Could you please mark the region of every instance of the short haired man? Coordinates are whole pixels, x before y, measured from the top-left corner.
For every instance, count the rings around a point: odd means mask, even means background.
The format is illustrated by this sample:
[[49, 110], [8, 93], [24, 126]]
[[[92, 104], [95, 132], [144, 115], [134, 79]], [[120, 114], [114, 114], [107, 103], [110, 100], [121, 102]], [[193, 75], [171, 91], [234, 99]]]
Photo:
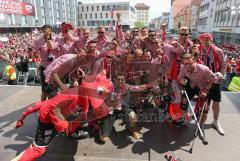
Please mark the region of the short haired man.
[[[185, 87], [186, 91], [190, 100], [192, 100], [195, 95], [197, 95], [201, 98], [207, 98], [208, 104], [211, 100], [216, 98], [215, 88], [214, 85], [215, 84], [219, 83], [219, 78], [206, 66], [195, 62], [194, 59], [193, 55], [189, 54], [184, 54], [183, 57], [183, 65], [182, 65], [180, 70], [179, 77], [180, 84], [187, 86]], [[204, 110], [204, 112], [201, 120], [199, 120], [203, 133], [204, 131], [203, 126], [207, 118], [208, 108]], [[187, 106], [188, 104], [186, 99], [184, 95], [184, 97], [182, 101], [182, 106], [184, 110], [187, 110]], [[189, 82], [187, 80], [188, 78]]]
[[193, 43], [188, 36], [189, 35], [189, 31], [188, 27], [182, 27], [179, 29], [178, 38], [178, 42], [184, 47], [185, 53], [189, 53], [193, 52], [191, 51], [191, 47], [193, 44]]
[[52, 36], [52, 27], [49, 25], [44, 25], [42, 28], [43, 35], [38, 39], [34, 42], [33, 50], [34, 52], [38, 52], [40, 55], [41, 60], [39, 69], [40, 71], [41, 80], [42, 86], [42, 92], [41, 99], [42, 101], [46, 100], [46, 95], [47, 85], [45, 82], [45, 77], [43, 72], [46, 68], [59, 54], [56, 42], [55, 41], [55, 37]]

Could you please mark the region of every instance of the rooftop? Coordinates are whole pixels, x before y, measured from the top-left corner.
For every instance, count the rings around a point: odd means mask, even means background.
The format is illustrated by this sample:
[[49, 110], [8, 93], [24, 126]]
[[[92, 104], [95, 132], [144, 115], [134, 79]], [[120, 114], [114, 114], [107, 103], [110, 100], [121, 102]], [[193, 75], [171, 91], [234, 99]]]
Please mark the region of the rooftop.
[[143, 3], [137, 3], [134, 7], [138, 10], [149, 10], [150, 8], [151, 7]]

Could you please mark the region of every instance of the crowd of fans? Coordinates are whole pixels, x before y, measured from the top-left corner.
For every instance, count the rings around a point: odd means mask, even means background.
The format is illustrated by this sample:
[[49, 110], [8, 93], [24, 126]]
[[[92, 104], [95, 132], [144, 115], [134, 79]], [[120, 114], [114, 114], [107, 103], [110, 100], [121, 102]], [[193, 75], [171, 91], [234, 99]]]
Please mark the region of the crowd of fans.
[[[214, 123], [220, 134], [225, 134], [218, 123], [219, 107], [219, 103], [221, 100], [221, 96], [218, 90], [221, 86], [213, 79], [222, 78], [226, 73], [225, 87], [227, 87], [235, 75], [239, 75], [240, 69], [240, 58], [238, 53], [222, 50], [213, 44], [213, 39], [211, 35], [207, 33], [202, 34], [199, 38], [199, 43], [193, 43], [189, 37], [189, 31], [187, 27], [180, 27], [178, 38], [171, 38], [167, 37], [167, 24], [163, 23], [160, 32], [145, 28], [128, 30], [123, 32], [118, 24], [115, 32], [106, 32], [104, 27], [100, 27], [95, 31], [90, 31], [87, 29], [74, 29], [72, 25], [67, 23], [63, 23], [60, 28], [60, 34], [54, 34], [50, 25], [44, 25], [41, 31], [35, 30], [31, 32], [23, 34], [6, 34], [2, 36], [9, 38], [0, 44], [1, 49], [0, 52], [2, 62], [6, 61], [5, 76], [9, 84], [16, 84], [17, 78], [15, 68], [19, 72], [28, 74], [23, 78], [26, 85], [29, 69], [32, 66], [38, 69], [37, 75], [41, 78], [42, 88], [42, 94], [41, 99], [42, 101], [56, 96], [60, 89], [62, 92], [70, 87], [78, 86], [86, 75], [101, 73], [105, 73], [110, 80], [117, 84], [118, 80], [134, 85], [147, 84], [151, 78], [149, 78], [150, 69], [143, 71], [134, 71], [130, 68], [126, 69], [126, 64], [143, 63], [156, 64], [163, 66], [162, 81], [168, 84], [170, 80], [175, 80], [186, 85], [186, 81], [191, 86], [190, 93], [194, 85], [201, 89], [203, 84], [197, 85], [197, 79], [190, 76], [185, 80], [178, 80], [179, 71], [183, 77], [181, 79], [185, 78], [188, 72], [184, 63], [183, 59], [189, 59], [191, 64], [197, 63], [206, 65], [209, 68], [200, 67], [199, 71], [205, 72], [209, 70], [218, 76], [208, 75], [211, 78], [214, 85], [204, 87], [204, 90], [200, 89], [204, 94], [215, 95], [217, 94], [217, 98], [212, 98], [215, 102], [213, 109], [218, 109], [214, 111]], [[215, 86], [212, 94], [210, 90], [212, 86]], [[127, 88], [126, 92], [132, 88]], [[138, 134], [134, 134], [136, 138]], [[102, 138], [103, 141], [107, 138]]]
[[[100, 140], [104, 143], [108, 141], [113, 125], [119, 114], [126, 116], [128, 123], [128, 128], [134, 138], [139, 139], [140, 135], [136, 129], [137, 117], [135, 106], [140, 112], [145, 105], [149, 106], [152, 102], [148, 102], [148, 97], [149, 93], [144, 93], [146, 90], [154, 88], [156, 83], [151, 81], [157, 78], [158, 93], [153, 98], [153, 106], [164, 109], [166, 100], [163, 96], [168, 87], [171, 87], [171, 102], [169, 108], [178, 104], [183, 111], [182, 118], [174, 123], [180, 123], [184, 122], [188, 115], [188, 104], [186, 95], [182, 95], [179, 85], [184, 86], [189, 99], [192, 100], [196, 94], [201, 101], [213, 101], [212, 105], [213, 115], [213, 126], [219, 134], [224, 135], [225, 133], [220, 124], [219, 120], [221, 96], [221, 91], [220, 87], [226, 73], [227, 83], [226, 88], [231, 81], [232, 77], [239, 74], [240, 66], [240, 58], [238, 54], [226, 52], [214, 45], [212, 36], [208, 33], [201, 34], [199, 38], [199, 43], [193, 43], [189, 37], [189, 30], [186, 26], [179, 29], [178, 38], [171, 38], [167, 37], [167, 23], [162, 23], [160, 32], [151, 29], [143, 28], [140, 29], [136, 28], [123, 32], [117, 23], [116, 32], [106, 32], [104, 27], [100, 27], [95, 31], [90, 31], [87, 29], [74, 29], [72, 25], [68, 23], [62, 23], [59, 34], [54, 34], [50, 25], [44, 25], [41, 31], [35, 31], [21, 35], [8, 35], [9, 41], [4, 43], [1, 51], [2, 59], [7, 61], [6, 72], [8, 84], [14, 84], [14, 72], [14, 64], [19, 71], [24, 73], [28, 72], [28, 63], [33, 63], [38, 64], [39, 75], [41, 79], [42, 87], [41, 101], [53, 98], [60, 92], [73, 87], [78, 87], [86, 76], [99, 74], [104, 75], [114, 84], [114, 91], [116, 98], [116, 107], [106, 117], [102, 118], [100, 126]], [[201, 129], [204, 135], [203, 142], [207, 144], [203, 126], [207, 118], [208, 108], [204, 110], [203, 115], [199, 120]], [[80, 136], [86, 134], [82, 131], [78, 131]]]
[[[0, 38], [1, 37], [7, 38], [7, 41], [0, 41], [0, 79], [6, 79], [5, 68], [9, 61], [14, 61], [14, 66], [16, 70], [18, 76], [19, 72], [27, 73], [29, 71], [28, 67], [36, 67], [38, 71], [40, 63], [40, 56], [38, 52], [34, 52], [33, 49], [34, 43], [37, 39], [43, 32], [36, 29], [31, 32], [23, 33], [10, 33], [0, 34]], [[223, 49], [223, 51], [227, 65], [225, 83], [223, 83], [223, 86], [226, 90], [234, 76], [239, 75], [240, 71], [240, 60], [238, 50], [234, 51], [229, 49], [229, 50], [218, 43], [216, 43], [216, 47], [217, 46]], [[147, 28], [137, 29], [130, 31], [125, 32], [125, 35], [119, 35], [131, 40], [131, 46], [126, 45], [122, 40], [117, 43], [121, 48], [125, 52], [135, 52], [135, 49], [143, 47], [141, 41], [147, 37], [148, 37], [148, 31]], [[90, 33], [86, 37], [87, 41], [95, 39], [98, 35], [97, 31], [92, 31], [86, 30]], [[73, 36], [80, 37], [84, 37], [84, 30], [78, 30], [72, 30], [71, 33]], [[116, 36], [115, 32], [104, 32], [109, 42]], [[153, 44], [154, 42], [154, 38], [157, 42], [163, 34], [161, 33], [156, 33], [155, 37], [153, 37]], [[155, 49], [149, 48], [147, 49], [150, 50], [152, 56], [154, 56], [156, 52], [164, 52], [158, 49], [156, 51], [152, 51]], [[175, 38], [164, 36], [169, 42]], [[196, 46], [200, 45], [199, 41], [193, 41]], [[107, 46], [100, 49], [101, 52], [107, 48]], [[39, 77], [39, 72], [37, 72], [37, 77]], [[79, 45], [76, 47], [82, 47]], [[136, 56], [136, 59], [140, 58]], [[27, 79], [24, 83], [26, 84]], [[77, 50], [75, 48], [75, 53]], [[151, 56], [152, 61], [154, 61]]]

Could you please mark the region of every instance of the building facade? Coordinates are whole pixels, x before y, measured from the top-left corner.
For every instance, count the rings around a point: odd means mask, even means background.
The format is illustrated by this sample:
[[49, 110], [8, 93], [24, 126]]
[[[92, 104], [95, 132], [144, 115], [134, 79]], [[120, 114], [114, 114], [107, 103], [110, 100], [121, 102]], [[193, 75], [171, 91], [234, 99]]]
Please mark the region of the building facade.
[[149, 24], [149, 12], [150, 6], [147, 5], [143, 3], [137, 3], [134, 7], [136, 8], [137, 12], [137, 22], [143, 22], [144, 24], [144, 26], [148, 26]]
[[197, 28], [199, 33], [205, 32], [212, 33], [213, 29], [214, 15], [216, 5], [216, 1], [208, 0], [202, 0], [200, 4], [199, 19], [198, 26]]
[[226, 43], [234, 45], [236, 44], [240, 44], [240, 1], [238, 0], [216, 0], [215, 13], [213, 23], [213, 35], [216, 41], [223, 42], [221, 43]]
[[180, 27], [185, 26], [189, 28], [190, 28], [191, 12], [191, 5], [189, 5], [191, 4], [187, 5], [180, 10], [176, 15], [174, 18], [174, 30], [178, 30]]
[[191, 4], [191, 11], [190, 26], [190, 31], [194, 33], [197, 32], [197, 29], [199, 18], [200, 2], [200, 0], [193, 0]]
[[[0, 11], [0, 27], [10, 27], [8, 26], [14, 27], [18, 26], [21, 27], [25, 27], [42, 26], [45, 24], [55, 25], [59, 25], [62, 22], [71, 22], [75, 27], [76, 25], [76, 12], [77, 0], [23, 0], [20, 2], [27, 3], [31, 5], [32, 5], [35, 11], [33, 15], [16, 14], [4, 13]], [[10, 0], [2, 0], [1, 2], [0, 0], [0, 5], [9, 5], [7, 4], [3, 4]], [[19, 2], [20, 0], [17, 1], [13, 0], [15, 2]]]
[[170, 14], [168, 27], [170, 31], [173, 31], [174, 29], [174, 12], [173, 14], [174, 10], [173, 1], [175, 0], [171, 0], [171, 3]]
[[85, 28], [94, 29], [98, 27], [98, 26], [102, 26], [106, 28], [107, 29], [115, 29], [117, 17], [117, 13], [121, 13], [120, 22], [121, 20], [121, 25], [128, 25], [131, 27], [133, 27], [136, 20], [137, 11], [136, 10], [133, 6], [131, 6], [129, 2], [99, 3], [89, 3], [85, 4], [81, 2], [78, 3], [77, 14], [77, 25]]

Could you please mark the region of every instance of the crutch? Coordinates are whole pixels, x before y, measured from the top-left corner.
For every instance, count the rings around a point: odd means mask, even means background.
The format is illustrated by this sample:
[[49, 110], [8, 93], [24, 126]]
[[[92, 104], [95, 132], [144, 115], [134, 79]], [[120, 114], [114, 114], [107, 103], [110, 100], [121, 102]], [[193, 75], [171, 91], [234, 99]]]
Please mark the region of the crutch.
[[200, 126], [199, 121], [198, 121], [193, 108], [191, 104], [190, 100], [187, 94], [186, 90], [184, 90], [184, 93], [186, 97], [190, 107], [191, 112], [194, 118], [196, 125], [197, 123], [197, 128], [195, 133], [194, 138], [192, 142], [191, 146], [189, 150], [189, 153], [192, 153], [192, 151], [195, 140], [196, 139], [198, 130], [199, 130], [201, 137], [204, 138], [203, 133]]

